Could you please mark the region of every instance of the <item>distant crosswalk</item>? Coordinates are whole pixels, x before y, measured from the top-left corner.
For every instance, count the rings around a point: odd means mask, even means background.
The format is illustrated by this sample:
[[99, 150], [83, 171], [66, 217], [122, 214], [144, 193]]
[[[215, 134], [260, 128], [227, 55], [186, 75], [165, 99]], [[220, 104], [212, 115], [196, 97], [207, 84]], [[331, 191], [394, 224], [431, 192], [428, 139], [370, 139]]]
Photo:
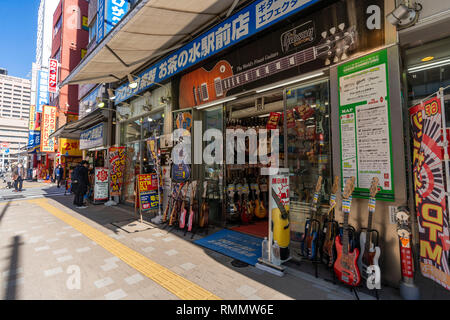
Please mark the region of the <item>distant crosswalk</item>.
[[[35, 188], [25, 189], [20, 192], [14, 192], [8, 189], [0, 190], [0, 202], [16, 200], [22, 200], [29, 199], [46, 197], [63, 196], [65, 193], [65, 189], [61, 188], [49, 187], [51, 188]], [[66, 194], [67, 196], [71, 196], [67, 193]]]

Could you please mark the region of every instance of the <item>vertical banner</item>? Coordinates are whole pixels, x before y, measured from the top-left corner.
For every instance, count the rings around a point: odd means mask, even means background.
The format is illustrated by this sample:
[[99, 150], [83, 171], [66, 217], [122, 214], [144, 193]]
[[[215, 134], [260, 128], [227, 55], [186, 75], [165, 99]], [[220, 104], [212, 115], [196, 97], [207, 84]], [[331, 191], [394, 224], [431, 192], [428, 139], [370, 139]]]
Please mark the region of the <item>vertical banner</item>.
[[105, 0], [98, 0], [98, 3], [97, 8], [98, 8], [97, 15], [97, 38], [96, 42], [99, 43], [104, 38], [105, 32]]
[[55, 59], [50, 59], [49, 62], [49, 74], [48, 91], [54, 93], [58, 92], [57, 91], [58, 75], [58, 61]]
[[415, 203], [419, 228], [420, 254], [420, 268], [423, 275], [434, 280], [450, 291], [449, 248], [450, 250], [448, 213], [446, 209], [446, 200], [443, 170], [443, 151], [442, 142], [443, 138], [441, 107], [439, 98], [433, 98], [409, 109], [411, 123], [413, 144], [413, 175], [415, 195]]
[[108, 0], [106, 11], [106, 33], [104, 34], [108, 34], [113, 27], [117, 24], [128, 11], [130, 5], [128, 0]]
[[369, 198], [369, 190], [372, 178], [376, 176], [379, 180], [381, 189], [377, 195], [377, 199], [389, 201], [394, 201], [393, 165], [390, 120], [390, 105], [388, 79], [387, 50], [382, 50], [338, 66], [339, 96], [339, 118], [341, 162], [341, 181], [342, 187], [345, 180], [353, 176], [357, 178], [353, 197]]
[[56, 107], [52, 106], [44, 106], [42, 117], [41, 132], [41, 152], [55, 152], [55, 147], [54, 138], [49, 139], [49, 135], [53, 133], [56, 129]]
[[43, 109], [43, 106], [48, 104], [49, 102], [49, 76], [48, 71], [44, 70], [38, 70], [37, 75], [37, 81], [36, 94], [37, 98], [36, 105], [36, 112], [41, 113], [42, 113]]
[[108, 169], [106, 168], [101, 168], [97, 167], [99, 168], [95, 168], [95, 172], [94, 193], [94, 201], [104, 201], [108, 200]]
[[125, 167], [125, 147], [110, 147], [109, 150], [110, 175], [110, 192], [111, 196], [120, 196], [123, 182]]

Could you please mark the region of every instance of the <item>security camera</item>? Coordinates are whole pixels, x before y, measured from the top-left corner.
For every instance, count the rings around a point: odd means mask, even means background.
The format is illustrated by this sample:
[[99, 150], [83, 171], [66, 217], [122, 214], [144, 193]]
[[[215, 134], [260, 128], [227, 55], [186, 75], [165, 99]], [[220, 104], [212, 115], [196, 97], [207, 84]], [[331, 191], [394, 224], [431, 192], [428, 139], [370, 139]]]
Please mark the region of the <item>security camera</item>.
[[[418, 13], [421, 9], [421, 5], [415, 4], [413, 9], [404, 4], [401, 4], [390, 13], [387, 16], [387, 18], [388, 22], [395, 26], [403, 27], [404, 26], [414, 23], [414, 22], [418, 17]], [[420, 5], [420, 9], [416, 9], [419, 7]]]

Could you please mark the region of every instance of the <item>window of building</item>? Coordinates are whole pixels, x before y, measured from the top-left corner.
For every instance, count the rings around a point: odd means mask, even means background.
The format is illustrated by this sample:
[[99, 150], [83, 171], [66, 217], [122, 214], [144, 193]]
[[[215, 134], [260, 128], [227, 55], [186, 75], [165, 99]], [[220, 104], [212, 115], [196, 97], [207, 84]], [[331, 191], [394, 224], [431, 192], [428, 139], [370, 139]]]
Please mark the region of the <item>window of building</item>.
[[58, 20], [54, 27], [53, 37], [55, 37], [58, 32], [61, 28], [62, 20], [62, 15]]

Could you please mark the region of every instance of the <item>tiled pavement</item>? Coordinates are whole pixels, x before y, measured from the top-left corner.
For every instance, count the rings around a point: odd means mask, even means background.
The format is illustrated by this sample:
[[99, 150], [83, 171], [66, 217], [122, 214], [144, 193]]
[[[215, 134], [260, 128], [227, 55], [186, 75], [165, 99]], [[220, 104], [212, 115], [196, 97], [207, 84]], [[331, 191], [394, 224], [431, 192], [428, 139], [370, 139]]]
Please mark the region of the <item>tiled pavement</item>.
[[[2, 298], [17, 299], [179, 299], [176, 295], [156, 283], [123, 261], [34, 202], [33, 201], [0, 202], [0, 277], [2, 285], [0, 293]], [[105, 234], [167, 269], [223, 299], [354, 299], [353, 295], [345, 288], [320, 280], [296, 270], [289, 270], [285, 276], [281, 278], [250, 266], [243, 268], [237, 268], [231, 265], [232, 259], [194, 244], [183, 237], [183, 233], [170, 233], [163, 229], [155, 228], [135, 233], [128, 233], [111, 225], [110, 223], [130, 219], [130, 214], [126, 209], [117, 207], [91, 206], [87, 209], [74, 211], [71, 205], [72, 197], [60, 196], [46, 200], [51, 205]], [[81, 275], [79, 283], [81, 288], [77, 289], [76, 275], [78, 271]], [[374, 299], [367, 295], [361, 294], [362, 299]]]

